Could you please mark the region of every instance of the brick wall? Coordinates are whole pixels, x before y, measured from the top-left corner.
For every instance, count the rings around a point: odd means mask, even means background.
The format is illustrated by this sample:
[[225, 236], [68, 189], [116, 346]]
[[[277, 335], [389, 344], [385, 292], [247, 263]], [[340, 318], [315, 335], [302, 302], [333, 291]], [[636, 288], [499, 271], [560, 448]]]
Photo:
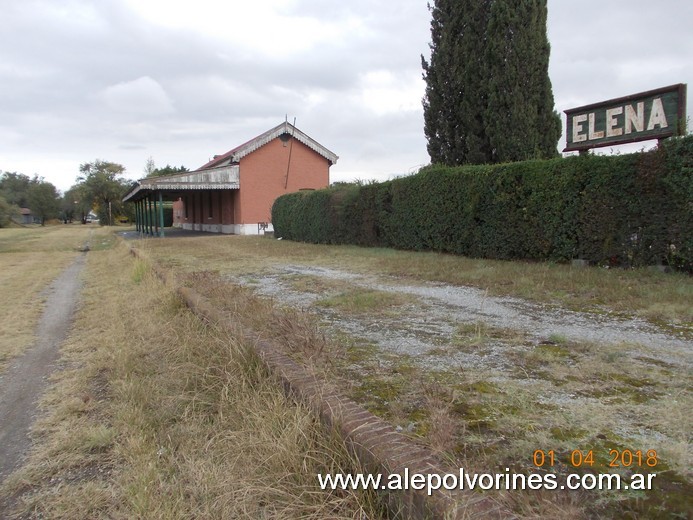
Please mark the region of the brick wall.
[[[240, 160], [240, 212], [236, 224], [247, 224], [261, 222], [269, 222], [271, 218], [271, 207], [275, 199], [283, 194], [304, 189], [319, 189], [329, 186], [329, 161], [296, 139], [290, 140], [286, 145], [277, 138]], [[289, 153], [291, 153], [288, 181], [285, 189], [285, 183], [289, 161]]]

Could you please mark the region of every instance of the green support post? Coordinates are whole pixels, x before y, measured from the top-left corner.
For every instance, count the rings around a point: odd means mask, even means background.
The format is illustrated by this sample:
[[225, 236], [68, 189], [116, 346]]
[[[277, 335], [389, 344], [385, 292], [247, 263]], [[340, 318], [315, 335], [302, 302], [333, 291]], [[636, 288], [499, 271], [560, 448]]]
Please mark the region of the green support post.
[[153, 208], [152, 214], [153, 232], [153, 236], [158, 236], [159, 231], [158, 227], [157, 202], [156, 197], [152, 197], [152, 210]]
[[150, 236], [154, 236], [156, 230], [155, 229], [155, 222], [154, 218], [155, 212], [155, 204], [150, 195], [149, 198], [149, 208], [150, 230]]
[[163, 203], [162, 192], [160, 191], [158, 195], [159, 195], [159, 236], [163, 238], [164, 236], [164, 222]]
[[146, 228], [146, 234], [151, 234], [151, 208], [149, 196], [148, 194], [145, 200], [146, 214], [147, 225]]

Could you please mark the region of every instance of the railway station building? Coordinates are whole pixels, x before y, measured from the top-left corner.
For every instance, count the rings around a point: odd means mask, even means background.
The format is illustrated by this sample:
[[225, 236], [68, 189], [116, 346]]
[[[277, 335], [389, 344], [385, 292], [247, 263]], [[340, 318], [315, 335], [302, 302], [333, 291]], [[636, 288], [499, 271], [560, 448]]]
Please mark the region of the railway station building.
[[337, 162], [338, 156], [288, 122], [283, 123], [211, 160], [196, 170], [168, 176], [140, 179], [126, 194], [122, 200], [134, 203], [137, 230], [143, 233], [164, 236], [163, 202], [173, 202], [173, 226], [191, 230], [230, 234], [260, 234], [273, 230], [271, 222], [271, 208], [276, 198], [287, 193], [325, 188], [329, 185], [329, 168]]

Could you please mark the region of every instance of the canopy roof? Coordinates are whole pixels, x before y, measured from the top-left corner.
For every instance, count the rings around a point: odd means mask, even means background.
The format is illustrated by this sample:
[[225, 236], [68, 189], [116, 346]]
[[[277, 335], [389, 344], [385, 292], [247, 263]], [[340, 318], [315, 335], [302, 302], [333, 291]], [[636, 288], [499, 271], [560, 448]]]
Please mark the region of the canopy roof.
[[217, 190], [240, 189], [239, 165], [235, 165], [216, 167], [162, 177], [151, 177], [139, 180], [137, 184], [123, 197], [123, 201], [138, 200], [155, 191], [176, 193], [191, 190]]

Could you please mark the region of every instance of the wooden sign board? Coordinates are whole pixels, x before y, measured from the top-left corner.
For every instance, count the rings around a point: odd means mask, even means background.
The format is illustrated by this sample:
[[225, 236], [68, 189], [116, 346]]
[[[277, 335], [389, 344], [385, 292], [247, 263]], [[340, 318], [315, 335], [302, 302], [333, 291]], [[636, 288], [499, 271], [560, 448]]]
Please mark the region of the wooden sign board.
[[686, 84], [679, 84], [567, 110], [567, 145], [564, 151], [583, 151], [591, 148], [615, 145], [654, 139], [659, 139], [685, 134], [686, 94]]

